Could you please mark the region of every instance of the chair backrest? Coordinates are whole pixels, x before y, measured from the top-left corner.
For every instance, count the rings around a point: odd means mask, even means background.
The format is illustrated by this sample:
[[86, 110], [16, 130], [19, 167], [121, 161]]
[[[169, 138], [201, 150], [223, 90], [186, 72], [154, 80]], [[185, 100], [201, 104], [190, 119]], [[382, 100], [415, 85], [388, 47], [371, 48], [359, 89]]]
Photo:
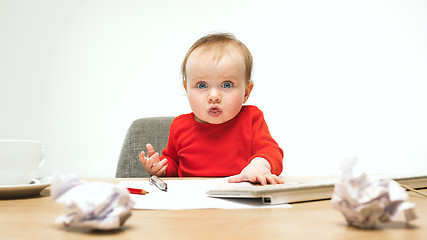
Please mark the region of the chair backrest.
[[150, 177], [139, 160], [139, 155], [141, 151], [147, 152], [146, 147], [146, 143], [151, 143], [156, 151], [161, 155], [161, 153], [167, 144], [170, 125], [174, 117], [154, 117], [150, 118], [143, 118], [135, 120], [128, 129], [121, 151], [116, 172], [116, 178], [141, 178]]

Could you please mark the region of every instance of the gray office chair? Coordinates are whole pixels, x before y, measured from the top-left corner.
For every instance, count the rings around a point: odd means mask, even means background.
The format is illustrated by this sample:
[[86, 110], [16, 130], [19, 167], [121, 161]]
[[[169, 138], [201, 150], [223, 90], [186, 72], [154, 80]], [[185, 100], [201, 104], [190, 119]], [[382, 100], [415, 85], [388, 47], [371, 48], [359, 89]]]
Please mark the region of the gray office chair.
[[116, 178], [143, 178], [150, 177], [139, 160], [139, 155], [141, 151], [147, 152], [146, 147], [146, 143], [151, 143], [156, 151], [160, 154], [167, 144], [170, 125], [174, 117], [153, 117], [151, 118], [143, 118], [135, 120], [128, 129], [121, 151], [116, 172]]

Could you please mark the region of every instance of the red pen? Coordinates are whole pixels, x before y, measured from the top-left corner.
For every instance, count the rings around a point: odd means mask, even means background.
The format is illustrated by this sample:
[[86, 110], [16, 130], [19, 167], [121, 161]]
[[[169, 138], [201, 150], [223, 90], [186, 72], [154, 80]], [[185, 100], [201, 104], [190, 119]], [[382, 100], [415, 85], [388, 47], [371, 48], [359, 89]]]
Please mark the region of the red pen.
[[142, 189], [131, 188], [127, 188], [127, 189], [131, 194], [135, 194], [144, 195], [148, 193], [148, 192]]

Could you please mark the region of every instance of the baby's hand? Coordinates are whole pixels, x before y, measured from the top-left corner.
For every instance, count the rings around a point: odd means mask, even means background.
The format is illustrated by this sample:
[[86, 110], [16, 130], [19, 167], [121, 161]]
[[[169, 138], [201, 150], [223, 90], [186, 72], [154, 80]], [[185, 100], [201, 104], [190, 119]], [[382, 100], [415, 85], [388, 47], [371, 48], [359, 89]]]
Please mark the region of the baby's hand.
[[159, 153], [156, 152], [151, 144], [146, 144], [147, 150], [147, 157], [145, 157], [145, 152], [143, 151], [140, 153], [139, 158], [140, 161], [143, 165], [146, 171], [151, 175], [162, 176], [166, 176], [167, 160], [166, 158], [160, 161], [159, 157]]
[[266, 159], [260, 158], [254, 158], [241, 172], [241, 173], [228, 179], [228, 183], [233, 183], [247, 181], [254, 183], [260, 183], [261, 185], [272, 184], [284, 184], [283, 180], [276, 175], [271, 173], [270, 169], [270, 165]]

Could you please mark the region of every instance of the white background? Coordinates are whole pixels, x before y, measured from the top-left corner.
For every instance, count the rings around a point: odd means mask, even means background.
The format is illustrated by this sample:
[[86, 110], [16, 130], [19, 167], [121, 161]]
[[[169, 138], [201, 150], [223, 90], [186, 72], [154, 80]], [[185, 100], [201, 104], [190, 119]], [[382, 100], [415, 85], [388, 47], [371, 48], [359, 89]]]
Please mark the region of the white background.
[[[248, 103], [262, 108], [273, 136], [285, 152], [283, 175], [315, 175], [338, 174], [338, 160], [350, 156], [359, 156], [362, 167], [368, 172], [383, 173], [427, 173], [427, 1], [331, 1], [229, 1], [225, 0], [207, 1], [187, 0], [173, 1], [39, 0], [0, 0], [0, 139], [28, 139], [41, 140], [47, 152], [46, 161], [38, 175], [75, 172], [79, 177], [113, 177], [124, 137], [131, 122], [138, 118], [154, 116], [175, 116], [190, 111], [179, 74], [180, 65], [187, 50], [198, 38], [214, 31], [226, 31], [234, 34], [249, 47], [254, 57], [254, 89]], [[226, 154], [227, 149], [218, 149]]]

